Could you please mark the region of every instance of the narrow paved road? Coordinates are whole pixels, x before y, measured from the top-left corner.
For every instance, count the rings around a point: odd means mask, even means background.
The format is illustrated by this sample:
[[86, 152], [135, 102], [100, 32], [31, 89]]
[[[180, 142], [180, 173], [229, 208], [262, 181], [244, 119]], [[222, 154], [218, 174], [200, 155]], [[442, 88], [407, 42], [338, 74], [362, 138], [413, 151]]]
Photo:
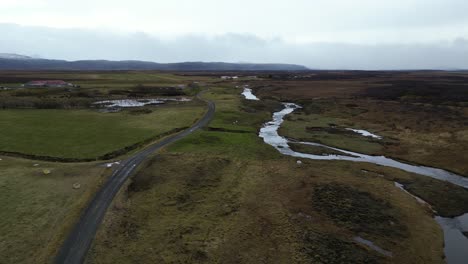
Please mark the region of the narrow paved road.
[[167, 145], [183, 138], [206, 125], [210, 122], [214, 115], [215, 107], [215, 103], [200, 98], [200, 94], [196, 96], [208, 104], [208, 110], [205, 115], [190, 128], [182, 132], [166, 138], [144, 149], [128, 158], [119, 165], [105, 184], [98, 192], [81, 216], [79, 221], [69, 235], [60, 249], [55, 259], [55, 263], [80, 264], [84, 262], [87, 253], [95, 236], [97, 230], [102, 221], [105, 214], [113, 199], [123, 184], [141, 163], [151, 154]]

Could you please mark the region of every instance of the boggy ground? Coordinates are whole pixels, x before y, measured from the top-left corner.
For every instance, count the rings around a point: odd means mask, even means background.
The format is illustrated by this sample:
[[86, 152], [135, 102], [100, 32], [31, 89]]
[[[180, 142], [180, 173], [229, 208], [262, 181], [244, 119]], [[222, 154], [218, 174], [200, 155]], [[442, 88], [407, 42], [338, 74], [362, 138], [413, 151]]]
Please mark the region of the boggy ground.
[[[292, 80], [283, 76], [281, 80], [273, 79], [250, 84], [257, 87], [256, 94], [268, 98], [279, 98], [283, 101], [294, 101], [304, 106], [287, 116], [279, 131], [281, 135], [291, 138], [324, 144], [361, 153], [373, 155], [382, 155], [406, 162], [441, 168], [468, 176], [468, 158], [463, 154], [468, 147], [468, 128], [467, 87], [468, 73], [432, 72], [342, 72], [334, 73], [320, 72], [312, 75], [308, 74]], [[421, 176], [415, 175], [407, 179], [386, 175], [389, 180], [394, 180], [404, 184], [409, 191], [429, 202], [440, 215], [448, 217], [458, 216], [468, 211], [468, 191], [460, 187]], [[292, 148], [297, 151], [315, 154], [337, 154], [337, 152], [318, 147], [291, 144]], [[383, 137], [381, 140], [353, 133], [345, 128], [364, 129]]]
[[[256, 133], [262, 123], [270, 119], [270, 112], [279, 106], [272, 101], [249, 102], [241, 99], [239, 88], [214, 88], [207, 96], [217, 102], [217, 113], [210, 127], [218, 128], [203, 130], [175, 144], [146, 162], [134, 177], [128, 187], [123, 189], [107, 215], [88, 256], [87, 263], [266, 263], [443, 263], [443, 235], [429, 208], [420, 204], [412, 197], [395, 187], [392, 180], [413, 181], [417, 176], [395, 169], [361, 163], [305, 160], [299, 166], [294, 158], [282, 156], [273, 148], [263, 143]], [[357, 236], [373, 241], [378, 246], [393, 253], [393, 257], [385, 256], [352, 240]]]
[[[265, 98], [275, 98], [284, 101], [295, 101], [304, 107], [288, 116], [280, 131], [283, 136], [317, 142], [340, 148], [373, 155], [383, 155], [408, 162], [441, 168], [468, 176], [468, 160], [464, 152], [468, 147], [468, 97], [467, 73], [429, 72], [356, 72], [335, 73], [317, 72], [319, 73], [299, 75], [295, 78], [289, 75], [258, 82], [252, 82], [257, 94]], [[345, 128], [364, 129], [384, 137], [380, 140], [361, 136], [345, 130]]]

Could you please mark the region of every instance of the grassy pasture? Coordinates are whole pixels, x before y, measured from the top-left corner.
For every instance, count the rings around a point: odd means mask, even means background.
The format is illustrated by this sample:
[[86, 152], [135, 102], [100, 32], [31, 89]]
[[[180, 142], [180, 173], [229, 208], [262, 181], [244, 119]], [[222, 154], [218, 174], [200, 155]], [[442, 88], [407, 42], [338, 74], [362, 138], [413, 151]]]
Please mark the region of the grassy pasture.
[[191, 104], [186, 106], [180, 105], [157, 107], [153, 107], [151, 113], [135, 115], [130, 110], [114, 113], [101, 113], [90, 110], [4, 110], [0, 110], [0, 151], [15, 152], [46, 156], [69, 158], [94, 158], [139, 142], [144, 140], [175, 129], [189, 126], [204, 113], [204, 106]]
[[[0, 90], [0, 109], [85, 109], [91, 107], [93, 102], [100, 100], [131, 98], [146, 98], [184, 96], [195, 96], [206, 84], [214, 81], [213, 77], [204, 77], [186, 76], [178, 74], [149, 71], [128, 71], [106, 72], [76, 72], [72, 71], [58, 72], [51, 71], [39, 72], [0, 71], [0, 85], [13, 89]], [[32, 80], [47, 80], [49, 79], [58, 79], [73, 83], [80, 87], [48, 88], [37, 88], [21, 87], [22, 84]]]
[[[79, 164], [68, 164], [40, 162], [0, 156], [0, 263], [49, 263], [68, 232], [78, 218], [82, 209], [103, 181], [108, 172], [106, 168], [95, 163]], [[50, 174], [46, 175], [42, 174], [44, 169], [50, 170]], [[72, 188], [75, 183], [81, 184], [79, 189]]]
[[97, 72], [75, 71], [55, 71], [36, 72], [0, 71], [0, 85], [11, 87], [20, 87], [20, 84], [25, 83], [31, 80], [40, 79], [58, 79], [67, 81], [79, 85], [84, 89], [126, 89], [131, 88], [138, 84], [152, 85], [157, 86], [167, 86], [183, 84], [187, 84], [194, 81], [205, 82], [213, 81], [213, 77], [188, 76], [184, 76], [171, 73], [166, 73], [154, 71], [105, 71]]

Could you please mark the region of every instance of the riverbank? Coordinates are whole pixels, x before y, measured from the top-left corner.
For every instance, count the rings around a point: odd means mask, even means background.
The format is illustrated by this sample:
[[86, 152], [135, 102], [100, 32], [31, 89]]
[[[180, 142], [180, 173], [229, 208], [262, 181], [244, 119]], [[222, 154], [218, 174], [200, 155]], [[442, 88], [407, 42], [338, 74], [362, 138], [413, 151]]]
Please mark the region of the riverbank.
[[[430, 167], [440, 168], [461, 175], [468, 176], [468, 161], [463, 153], [468, 146], [468, 132], [466, 122], [468, 115], [463, 87], [464, 83], [448, 73], [437, 75], [436, 81], [430, 73], [389, 73], [368, 77], [355, 73], [346, 78], [337, 74], [335, 79], [320, 80], [322, 74], [299, 81], [291, 80], [272, 80], [248, 84], [259, 98], [274, 98], [279, 101], [297, 103], [303, 107], [287, 117], [280, 131], [282, 135], [304, 141], [321, 143], [330, 146], [369, 155], [384, 155], [393, 159]], [[346, 130], [348, 128], [368, 131], [383, 138], [364, 137]], [[424, 94], [426, 87], [432, 86], [433, 93]]]
[[[468, 178], [450, 172], [435, 168], [411, 165], [403, 163], [381, 156], [371, 156], [359, 153], [344, 150], [313, 142], [298, 142], [296, 143], [330, 149], [338, 153], [321, 155], [298, 152], [291, 149], [289, 145], [290, 140], [279, 135], [278, 131], [283, 122], [286, 115], [290, 114], [295, 110], [302, 107], [292, 103], [283, 103], [284, 109], [280, 111], [273, 113], [273, 120], [266, 123], [260, 130], [259, 136], [268, 144], [277, 149], [280, 153], [294, 157], [316, 160], [334, 160], [360, 162], [365, 162], [384, 166], [397, 168], [402, 170], [421, 175], [430, 177], [440, 181], [448, 182], [449, 188], [462, 193], [459, 197], [453, 196], [449, 198], [459, 198], [454, 206], [460, 208], [459, 214], [465, 214], [459, 217], [449, 218], [443, 218], [439, 216], [435, 218], [444, 232], [445, 242], [444, 249], [448, 264], [462, 264], [468, 257], [466, 249], [468, 245], [468, 238], [464, 235], [468, 228], [468, 208], [465, 208], [466, 202], [468, 198]], [[430, 202], [421, 199], [417, 196], [414, 196], [418, 202], [423, 202], [424, 206], [430, 206], [435, 203], [440, 199], [446, 199], [447, 194], [442, 194], [438, 197], [432, 197]], [[405, 191], [405, 186], [395, 181], [396, 186]], [[464, 190], [458, 190], [449, 184], [452, 184], [464, 188]], [[446, 208], [439, 208], [442, 210], [446, 213]], [[374, 246], [372, 242], [366, 242], [370, 244]], [[433, 212], [437, 215], [437, 210]], [[382, 251], [377, 246], [378, 251]], [[425, 196], [424, 192], [421, 196]]]
[[[210, 126], [218, 129], [203, 130], [171, 146], [163, 153], [153, 158], [139, 171], [126, 191], [121, 194], [108, 215], [92, 249], [88, 263], [109, 263], [134, 260], [156, 262], [250, 263], [254, 262], [281, 263], [291, 262], [298, 263], [322, 262], [337, 263], [443, 263], [443, 235], [437, 224], [432, 218], [432, 212], [394, 186], [392, 182], [369, 171], [378, 171], [382, 174], [409, 179], [411, 174], [395, 169], [362, 163], [336, 162], [300, 159], [284, 156], [266, 143], [255, 133], [238, 133], [234, 131], [256, 131], [271, 118], [271, 112], [279, 106], [268, 101], [246, 101], [240, 94], [242, 90], [233, 88], [213, 88], [207, 96], [217, 103], [217, 112]], [[373, 245], [392, 253], [392, 257], [377, 251], [362, 241], [372, 241]], [[349, 219], [350, 212], [360, 212]]]

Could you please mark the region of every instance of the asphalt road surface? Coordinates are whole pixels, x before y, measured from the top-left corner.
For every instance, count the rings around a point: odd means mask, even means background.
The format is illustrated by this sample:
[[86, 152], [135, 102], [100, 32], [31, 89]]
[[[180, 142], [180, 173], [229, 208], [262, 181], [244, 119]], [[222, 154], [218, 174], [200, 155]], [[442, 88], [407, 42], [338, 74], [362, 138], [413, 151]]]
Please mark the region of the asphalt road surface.
[[202, 118], [189, 128], [179, 133], [164, 139], [136, 153], [122, 162], [115, 170], [104, 186], [100, 189], [81, 216], [79, 221], [69, 235], [60, 249], [55, 259], [55, 263], [79, 264], [83, 263], [94, 238], [97, 230], [102, 221], [105, 214], [113, 199], [123, 184], [132, 174], [139, 165], [151, 154], [157, 151], [167, 145], [183, 138], [206, 125], [210, 122], [214, 115], [215, 111], [215, 103], [199, 98], [200, 93], [197, 97], [206, 102], [208, 106], [208, 110]]

